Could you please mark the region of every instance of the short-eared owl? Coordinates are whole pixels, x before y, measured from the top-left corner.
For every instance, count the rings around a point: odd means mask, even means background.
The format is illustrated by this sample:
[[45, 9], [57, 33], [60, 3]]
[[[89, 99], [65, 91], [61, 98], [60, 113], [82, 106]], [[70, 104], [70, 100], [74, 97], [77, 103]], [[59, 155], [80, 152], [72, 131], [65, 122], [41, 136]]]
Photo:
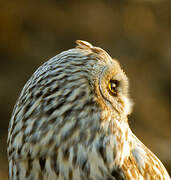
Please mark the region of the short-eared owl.
[[8, 142], [9, 179], [14, 180], [22, 180], [26, 179], [33, 180], [107, 180], [131, 180], [129, 179], [149, 180], [170, 179], [166, 170], [158, 158], [146, 147], [138, 140], [129, 127], [127, 116], [131, 113], [132, 103], [129, 97], [128, 88], [128, 78], [120, 66], [117, 60], [111, 58], [103, 49], [96, 47], [85, 41], [77, 41], [77, 47], [63, 52], [52, 58], [37, 69], [25, 85], [15, 106], [13, 112], [9, 127]]

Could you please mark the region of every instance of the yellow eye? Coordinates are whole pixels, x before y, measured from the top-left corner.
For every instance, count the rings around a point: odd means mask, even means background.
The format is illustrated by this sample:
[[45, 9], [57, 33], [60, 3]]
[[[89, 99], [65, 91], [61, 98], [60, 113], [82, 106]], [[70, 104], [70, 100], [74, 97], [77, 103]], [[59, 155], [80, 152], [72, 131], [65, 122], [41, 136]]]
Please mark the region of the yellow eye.
[[108, 85], [109, 93], [114, 96], [118, 95], [117, 94], [117, 88], [119, 84], [119, 81], [115, 80], [110, 80]]

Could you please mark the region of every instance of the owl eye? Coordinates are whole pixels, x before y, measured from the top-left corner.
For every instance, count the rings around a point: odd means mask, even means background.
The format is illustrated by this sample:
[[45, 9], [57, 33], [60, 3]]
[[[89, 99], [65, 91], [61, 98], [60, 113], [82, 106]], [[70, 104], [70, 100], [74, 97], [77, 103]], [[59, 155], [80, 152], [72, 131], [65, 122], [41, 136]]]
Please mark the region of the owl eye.
[[109, 82], [108, 86], [109, 92], [112, 96], [116, 96], [117, 94], [117, 88], [119, 85], [119, 81], [115, 80], [112, 80], [112, 78]]

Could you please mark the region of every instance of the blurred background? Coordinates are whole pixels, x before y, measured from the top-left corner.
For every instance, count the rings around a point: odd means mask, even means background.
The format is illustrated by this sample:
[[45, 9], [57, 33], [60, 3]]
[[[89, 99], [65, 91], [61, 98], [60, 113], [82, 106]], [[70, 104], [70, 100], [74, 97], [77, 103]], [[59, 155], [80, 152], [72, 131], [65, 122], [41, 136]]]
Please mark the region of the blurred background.
[[72, 0], [68, 1], [64, 0], [32, 0], [26, 1], [20, 0], [0, 2], [0, 99], [0, 180], [7, 179], [8, 167], [6, 152], [6, 142], [8, 125], [13, 107], [19, 94], [25, 83], [31, 75], [42, 63], [64, 50], [75, 47], [75, 40], [80, 39], [88, 41], [97, 46], [104, 48], [113, 57], [119, 60], [130, 80], [130, 90], [131, 96], [135, 103], [133, 114], [129, 118], [129, 123], [133, 131], [141, 141], [155, 153], [163, 162], [171, 175], [171, 0], [141, 0], [137, 1], [119, 0], [89, 0], [83, 1]]

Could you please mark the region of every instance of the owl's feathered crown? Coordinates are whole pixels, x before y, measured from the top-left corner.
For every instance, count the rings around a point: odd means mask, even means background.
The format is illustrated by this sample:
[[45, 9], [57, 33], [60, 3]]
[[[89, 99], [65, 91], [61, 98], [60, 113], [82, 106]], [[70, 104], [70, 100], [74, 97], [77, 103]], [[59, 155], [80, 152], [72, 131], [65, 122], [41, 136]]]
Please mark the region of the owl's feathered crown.
[[76, 48], [81, 49], [85, 51], [86, 50], [90, 52], [94, 53], [98, 56], [105, 60], [111, 59], [110, 55], [104, 50], [101, 48], [93, 46], [92, 44], [86, 41], [80, 40], [76, 40], [76, 44], [77, 44]]

